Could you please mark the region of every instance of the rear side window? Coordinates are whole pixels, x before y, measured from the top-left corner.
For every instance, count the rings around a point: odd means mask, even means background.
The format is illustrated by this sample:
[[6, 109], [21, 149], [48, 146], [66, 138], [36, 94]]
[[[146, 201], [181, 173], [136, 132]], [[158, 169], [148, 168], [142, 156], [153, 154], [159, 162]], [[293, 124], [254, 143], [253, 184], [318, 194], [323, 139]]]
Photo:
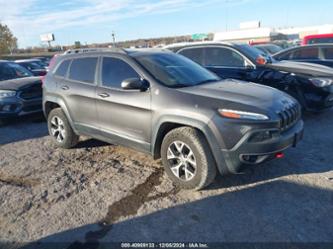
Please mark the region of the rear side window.
[[67, 73], [70, 62], [70, 60], [66, 60], [62, 62], [61, 62], [60, 66], [57, 69], [55, 73], [55, 75], [61, 77], [65, 77]]
[[308, 44], [312, 44], [325, 43], [333, 43], [333, 37], [325, 37], [321, 38], [313, 38], [308, 40]]
[[96, 66], [97, 62], [97, 58], [93, 57], [87, 57], [89, 58], [84, 58], [74, 59], [72, 62], [70, 69], [69, 78], [73, 80], [79, 81], [87, 83], [94, 84], [95, 78]]
[[234, 67], [244, 67], [245, 65], [245, 61], [243, 57], [239, 54], [231, 49], [225, 48], [212, 47], [210, 48], [205, 48], [205, 66], [213, 66]]
[[329, 48], [322, 48], [324, 54], [324, 58], [327, 59], [333, 59], [333, 47]]
[[319, 49], [317, 48], [304, 48], [294, 51], [294, 52], [292, 56], [292, 59], [296, 60], [301, 59], [318, 59], [319, 57]]
[[185, 49], [178, 53], [202, 65], [204, 64], [203, 49], [204, 48], [193, 48], [189, 49]]
[[121, 82], [125, 80], [125, 79], [134, 78], [140, 78], [139, 74], [128, 64], [124, 61], [120, 59], [116, 58], [109, 57], [105, 57], [103, 58], [102, 69], [102, 82], [103, 86], [114, 88], [121, 88]]

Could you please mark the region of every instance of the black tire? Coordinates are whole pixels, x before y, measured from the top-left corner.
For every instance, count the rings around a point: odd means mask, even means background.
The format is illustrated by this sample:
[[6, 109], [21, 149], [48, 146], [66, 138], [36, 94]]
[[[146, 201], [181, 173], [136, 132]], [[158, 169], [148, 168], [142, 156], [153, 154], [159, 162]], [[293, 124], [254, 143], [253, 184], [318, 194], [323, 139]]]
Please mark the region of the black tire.
[[[161, 152], [162, 162], [165, 170], [167, 174], [173, 181], [176, 185], [182, 188], [187, 189], [192, 189], [199, 190], [207, 186], [213, 182], [215, 178], [216, 174], [216, 163], [214, 159], [210, 148], [205, 138], [201, 132], [193, 128], [189, 127], [181, 127], [175, 129], [171, 131], [164, 137], [161, 148]], [[177, 159], [170, 159], [170, 155], [174, 154], [168, 154], [168, 148], [172, 149], [173, 147], [176, 148], [175, 144], [179, 142], [184, 144], [183, 149], [192, 151], [194, 156], [192, 161], [196, 161], [196, 166], [194, 176], [193, 176], [187, 180], [177, 176], [171, 169], [171, 165], [182, 163]], [[178, 168], [182, 170], [183, 174], [182, 177], [186, 178], [185, 167], [185, 166]], [[185, 163], [186, 167], [188, 167], [188, 163]], [[188, 154], [184, 157], [187, 158]], [[184, 150], [184, 155], [186, 152]], [[195, 167], [191, 167], [192, 169]]]
[[[61, 108], [56, 108], [51, 111], [48, 116], [47, 123], [48, 121], [48, 128], [50, 136], [52, 137], [56, 145], [59, 147], [67, 149], [72, 148], [77, 145], [77, 144], [79, 140], [79, 136], [75, 134], [66, 116], [62, 110]], [[59, 132], [55, 134], [53, 132], [55, 129], [54, 123], [54, 119], [58, 120], [59, 122], [62, 121], [60, 126], [63, 131], [64, 129], [64, 136], [60, 136], [63, 138], [61, 142], [57, 139]]]

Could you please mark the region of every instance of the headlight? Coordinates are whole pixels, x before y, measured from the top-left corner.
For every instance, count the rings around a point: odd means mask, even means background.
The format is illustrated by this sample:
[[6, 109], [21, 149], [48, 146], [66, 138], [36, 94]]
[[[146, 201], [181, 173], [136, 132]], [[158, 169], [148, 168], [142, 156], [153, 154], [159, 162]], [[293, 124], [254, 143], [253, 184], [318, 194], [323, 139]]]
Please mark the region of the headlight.
[[312, 83], [314, 85], [317, 87], [324, 87], [332, 85], [333, 81], [333, 79], [321, 78], [313, 78], [309, 79]]
[[248, 112], [240, 111], [236, 110], [224, 109], [218, 109], [219, 113], [224, 117], [236, 119], [240, 119], [255, 120], [269, 120], [269, 117], [263, 114]]
[[4, 90], [0, 90], [0, 98], [3, 98], [12, 97], [16, 96], [16, 92], [14, 91]]

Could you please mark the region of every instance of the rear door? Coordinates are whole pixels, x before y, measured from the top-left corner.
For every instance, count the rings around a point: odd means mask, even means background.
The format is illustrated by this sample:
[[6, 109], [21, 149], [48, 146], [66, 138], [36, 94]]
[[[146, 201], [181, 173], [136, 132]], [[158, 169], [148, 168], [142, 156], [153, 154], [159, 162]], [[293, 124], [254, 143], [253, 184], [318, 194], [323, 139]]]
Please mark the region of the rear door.
[[322, 64], [330, 67], [333, 67], [333, 46], [329, 47], [325, 47], [327, 46], [321, 48], [323, 57], [324, 59]]
[[115, 56], [106, 56], [102, 57], [100, 69], [100, 81], [97, 90], [97, 107], [99, 127], [102, 135], [107, 137], [115, 143], [137, 148], [146, 151], [150, 150], [151, 128], [151, 106], [150, 91], [130, 90], [123, 90], [121, 87], [121, 82], [126, 79], [133, 78], [141, 78], [139, 70], [135, 64], [127, 60], [121, 56], [113, 55]]
[[76, 58], [72, 59], [69, 66], [68, 76], [64, 80], [58, 81], [58, 87], [60, 94], [63, 98], [76, 128], [82, 132], [93, 135], [99, 132], [97, 125], [97, 116], [95, 95], [96, 93], [96, 72], [98, 57], [94, 56], [90, 56], [92, 57]]

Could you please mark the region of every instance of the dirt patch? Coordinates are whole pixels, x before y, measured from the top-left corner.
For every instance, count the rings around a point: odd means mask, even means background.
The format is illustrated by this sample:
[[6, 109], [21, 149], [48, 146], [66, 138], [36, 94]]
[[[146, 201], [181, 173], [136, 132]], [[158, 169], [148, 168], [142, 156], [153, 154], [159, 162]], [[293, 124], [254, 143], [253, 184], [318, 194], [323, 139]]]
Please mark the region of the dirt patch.
[[32, 187], [40, 184], [40, 180], [36, 179], [28, 179], [24, 177], [16, 176], [10, 176], [0, 173], [0, 182], [13, 186], [26, 188], [30, 188]]
[[162, 198], [170, 195], [171, 194], [176, 194], [179, 190], [175, 188], [168, 192], [162, 193], [149, 197], [149, 195], [154, 189], [156, 187], [160, 185], [162, 180], [161, 179], [164, 173], [163, 169], [161, 168], [155, 171], [147, 178], [145, 182], [139, 185], [131, 191], [133, 193], [111, 205], [105, 218], [102, 224], [109, 225], [120, 219], [122, 217], [133, 215], [135, 215], [141, 206], [146, 202], [154, 200], [158, 198]]

